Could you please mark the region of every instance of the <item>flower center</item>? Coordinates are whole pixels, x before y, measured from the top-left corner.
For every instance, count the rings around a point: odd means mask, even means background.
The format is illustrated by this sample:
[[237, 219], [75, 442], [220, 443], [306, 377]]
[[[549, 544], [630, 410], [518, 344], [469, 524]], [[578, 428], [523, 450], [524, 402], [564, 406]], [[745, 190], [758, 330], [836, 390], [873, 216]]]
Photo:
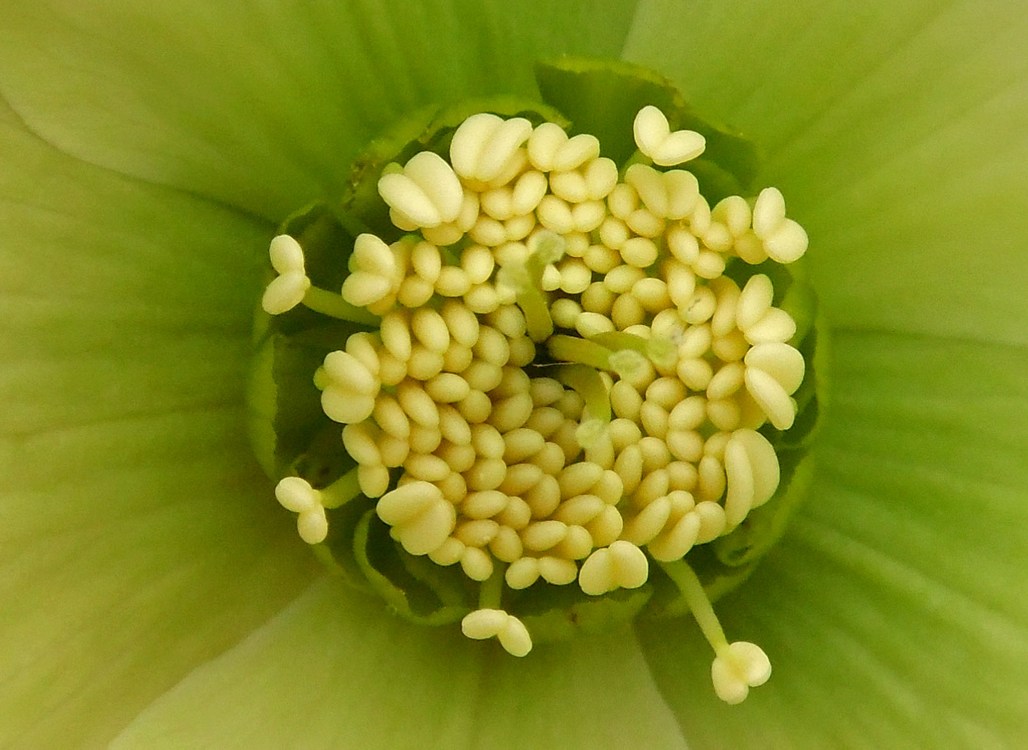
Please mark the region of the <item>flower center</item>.
[[777, 495], [783, 472], [775, 445], [796, 420], [807, 364], [797, 344], [798, 322], [777, 301], [784, 298], [771, 276], [793, 281], [780, 267], [801, 258], [807, 247], [807, 234], [786, 215], [782, 194], [770, 187], [751, 200], [733, 194], [710, 206], [694, 173], [680, 166], [704, 153], [705, 137], [690, 129], [672, 130], [664, 113], [653, 105], [640, 108], [632, 123], [636, 152], [623, 168], [602, 154], [598, 138], [548, 122], [482, 112], [463, 119], [445, 141], [383, 168], [375, 186], [396, 236], [360, 231], [351, 247], [340, 295], [311, 283], [302, 243], [285, 233], [273, 239], [270, 252], [276, 275], [263, 294], [263, 311], [278, 316], [300, 306], [339, 322], [338, 342], [312, 374], [324, 415], [334, 422], [341, 474], [325, 485], [300, 470], [279, 480], [275, 496], [296, 518], [302, 540], [326, 551], [335, 509], [363, 508], [340, 523], [357, 544], [357, 565], [375, 588], [386, 579], [387, 599], [409, 609], [419, 585], [439, 596], [436, 622], [460, 620], [463, 633], [473, 639], [495, 638], [515, 657], [530, 652], [535, 631], [549, 627], [529, 600], [546, 601], [550, 590], [577, 589], [571, 615], [581, 599], [606, 600], [635, 614], [650, 596], [655, 575], [691, 610], [716, 654], [711, 674], [718, 696], [734, 704], [770, 675], [770, 661], [756, 645], [726, 640], [700, 579], [685, 559], [692, 551], [745, 530], [749, 515]]

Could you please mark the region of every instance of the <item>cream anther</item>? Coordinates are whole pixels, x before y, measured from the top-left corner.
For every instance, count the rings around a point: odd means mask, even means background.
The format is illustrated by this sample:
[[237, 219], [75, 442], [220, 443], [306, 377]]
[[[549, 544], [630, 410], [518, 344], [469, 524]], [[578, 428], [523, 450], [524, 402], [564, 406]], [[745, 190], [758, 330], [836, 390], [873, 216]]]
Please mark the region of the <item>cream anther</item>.
[[772, 307], [756, 322], [743, 330], [746, 340], [754, 345], [762, 343], [781, 343], [789, 341], [796, 334], [796, 324], [788, 313], [781, 309]]
[[710, 226], [712, 219], [710, 206], [704, 197], [700, 195], [688, 220], [691, 230], [696, 236], [701, 237], [706, 233]]
[[501, 221], [505, 221], [514, 215], [513, 204], [513, 190], [508, 186], [491, 189], [481, 195], [481, 206], [482, 210], [494, 218]]
[[262, 298], [262, 307], [267, 314], [278, 315], [288, 311], [300, 304], [311, 285], [311, 281], [306, 275], [303, 251], [298, 242], [289, 235], [278, 235], [272, 239], [269, 250], [271, 263], [274, 269], [279, 275], [269, 283]]
[[773, 377], [788, 395], [793, 394], [801, 384], [805, 373], [805, 362], [801, 353], [793, 347], [784, 343], [760, 343], [752, 347], [744, 357], [744, 362], [747, 367], [763, 370]]
[[711, 669], [712, 680], [715, 691], [719, 698], [730, 704], [740, 704], [748, 695], [750, 687], [756, 687], [765, 684], [771, 675], [771, 664], [764, 651], [751, 642], [738, 641], [726, 645], [718, 650]]
[[679, 130], [672, 133], [667, 118], [658, 108], [648, 105], [639, 111], [634, 122], [634, 137], [639, 150], [656, 164], [663, 166], [674, 166], [698, 157], [705, 150], [705, 139], [701, 134], [687, 130]]
[[539, 559], [534, 557], [521, 557], [512, 562], [505, 572], [505, 581], [510, 588], [515, 590], [519, 590], [527, 588], [536, 582], [540, 578]]
[[[432, 204], [442, 223], [455, 221], [460, 215], [464, 206], [464, 198], [463, 189], [451, 166], [442, 158], [431, 152], [421, 152], [410, 159], [403, 169], [403, 175], [419, 188]], [[409, 216], [413, 215], [402, 207], [398, 207]]]
[[535, 168], [543, 172], [553, 171], [557, 153], [561, 147], [568, 142], [568, 137], [565, 131], [559, 126], [553, 123], [543, 123], [534, 129], [527, 143], [527, 151], [529, 160]]
[[669, 562], [682, 559], [698, 541], [702, 520], [698, 513], [686, 512], [676, 521], [672, 521], [666, 525], [662, 532], [648, 543], [647, 548], [651, 556], [656, 560], [662, 562]]
[[791, 263], [801, 257], [806, 251], [808, 244], [807, 234], [799, 224], [785, 217], [786, 212], [784, 199], [780, 191], [771, 187], [762, 190], [754, 205], [752, 219], [754, 234], [764, 242], [764, 248], [768, 256], [780, 263]]
[[595, 550], [581, 566], [578, 576], [579, 584], [583, 592], [590, 595], [600, 595], [618, 588], [637, 588], [647, 581], [648, 575], [648, 561], [642, 550], [637, 546], [625, 540], [614, 541], [609, 547]]
[[320, 384], [316, 381], [322, 391], [321, 399], [322, 407], [327, 416], [335, 421], [346, 424], [361, 422], [372, 414], [375, 407], [375, 400], [381, 383], [366, 367], [362, 362], [348, 352], [336, 351], [327, 355], [321, 373]]
[[752, 213], [752, 224], [754, 232], [760, 239], [765, 240], [779, 228], [785, 220], [786, 208], [783, 194], [776, 188], [771, 187], [763, 189], [755, 201]]
[[378, 185], [379, 194], [392, 209], [411, 221], [415, 227], [433, 228], [456, 219], [461, 212], [463, 204], [463, 189], [452, 168], [439, 156], [431, 152], [421, 152], [413, 157], [400, 171], [387, 171], [380, 179]]
[[558, 234], [566, 234], [576, 230], [576, 223], [569, 203], [552, 194], [544, 196], [537, 209], [537, 215], [540, 223], [547, 229]]
[[598, 157], [600, 152], [600, 144], [597, 138], [589, 134], [578, 134], [568, 139], [558, 147], [553, 157], [552, 171], [563, 172], [577, 169], [585, 163]]
[[703, 544], [719, 537], [726, 527], [725, 512], [723, 507], [716, 502], [699, 500], [693, 512], [699, 519], [700, 526], [697, 536], [696, 543]]
[[606, 198], [618, 183], [618, 172], [617, 165], [610, 159], [603, 156], [589, 161], [584, 170], [584, 175], [589, 200], [601, 200]]
[[659, 217], [666, 217], [668, 213], [668, 194], [661, 173], [651, 167], [641, 164], [635, 164], [629, 167], [625, 175], [625, 181], [635, 188], [642, 202], [650, 212]]
[[481, 113], [472, 116], [465, 120], [455, 131], [450, 148], [450, 161], [456, 173], [460, 176], [467, 179], [474, 179], [479, 158], [488, 141], [503, 122], [501, 118], [489, 113]]
[[730, 446], [737, 444], [742, 446], [752, 473], [753, 493], [753, 507], [758, 507], [768, 501], [778, 488], [780, 480], [780, 470], [777, 456], [772, 445], [762, 434], [750, 429], [740, 429], [733, 432], [731, 438], [726, 446], [726, 461]]
[[740, 441], [729, 441], [725, 449], [724, 464], [727, 484], [727, 488], [724, 505], [728, 528], [734, 528], [744, 519], [754, 505], [755, 493], [755, 481], [754, 472], [745, 447]]
[[705, 247], [718, 253], [727, 252], [733, 246], [733, 239], [727, 227], [721, 223], [712, 221], [710, 225], [704, 233], [701, 238]]
[[335, 384], [340, 388], [359, 394], [374, 396], [379, 392], [380, 384], [364, 363], [355, 356], [345, 351], [334, 351], [325, 356], [323, 368], [331, 383]]
[[534, 211], [538, 207], [539, 203], [546, 194], [548, 185], [546, 176], [541, 171], [532, 170], [520, 176], [514, 186], [511, 198], [511, 210], [514, 215], [526, 215]]
[[554, 519], [569, 524], [569, 533], [575, 531], [575, 527], [590, 523], [594, 519], [601, 513], [606, 505], [603, 499], [595, 495], [582, 494], [563, 501], [554, 514]]
[[456, 512], [453, 505], [444, 498], [440, 489], [426, 481], [419, 480], [404, 485], [383, 495], [376, 504], [376, 513], [384, 522], [392, 526], [391, 534], [411, 555], [425, 555], [439, 548], [453, 532], [456, 522]]
[[467, 547], [463, 552], [460, 562], [462, 570], [466, 576], [472, 580], [483, 582], [490, 578], [494, 570], [494, 565], [492, 559], [489, 554], [480, 548], [474, 547]]
[[297, 523], [298, 532], [303, 541], [311, 545], [323, 542], [327, 536], [328, 524], [324, 506], [322, 504], [320, 492], [312, 488], [307, 481], [299, 477], [292, 476], [283, 478], [276, 487], [275, 492], [276, 498], [283, 507], [298, 514]]
[[468, 118], [456, 129], [450, 148], [451, 162], [456, 173], [464, 179], [485, 183], [497, 178], [514, 157], [516, 152], [532, 133], [531, 123], [523, 118], [503, 119], [494, 115], [483, 113]]
[[531, 637], [527, 629], [519, 619], [502, 610], [494, 609], [479, 609], [470, 613], [463, 618], [461, 626], [464, 636], [474, 639], [481, 640], [496, 637], [507, 652], [515, 656], [522, 657], [528, 654], [532, 648]]
[[550, 555], [545, 555], [539, 558], [539, 567], [540, 577], [548, 583], [559, 586], [568, 585], [576, 580], [578, 573], [578, 568], [574, 561]]
[[356, 270], [347, 276], [342, 285], [342, 298], [356, 307], [368, 307], [388, 297], [391, 293], [395, 293], [396, 289], [392, 278], [373, 272], [361, 270]]
[[740, 196], [729, 196], [720, 201], [711, 211], [712, 219], [724, 225], [734, 239], [743, 235], [751, 227], [752, 214], [750, 206], [745, 199]]
[[588, 192], [584, 177], [577, 170], [568, 172], [555, 172], [550, 174], [550, 190], [558, 197], [573, 204], [588, 200]]
[[773, 287], [771, 281], [766, 275], [758, 274], [748, 280], [738, 298], [735, 318], [740, 329], [745, 331], [758, 323], [771, 307], [773, 298]]
[[765, 239], [765, 249], [769, 257], [780, 263], [790, 263], [800, 258], [805, 252], [808, 246], [808, 237], [805, 230], [798, 223], [791, 219], [786, 219], [784, 223], [773, 233]]
[[778, 429], [785, 430], [792, 426], [796, 412], [795, 404], [781, 384], [772, 375], [761, 369], [749, 366], [745, 371], [745, 383], [747, 391], [767, 416], [769, 421]]
[[667, 218], [672, 220], [679, 219], [684, 219], [690, 216], [695, 209], [700, 196], [698, 181], [692, 173], [682, 170], [672, 170], [663, 173], [664, 188], [667, 194]]
[[382, 292], [372, 295], [365, 293], [360, 300], [348, 299], [352, 304], [364, 306], [379, 299], [391, 290], [394, 285], [394, 280], [399, 270], [395, 257], [391, 248], [375, 235], [363, 233], [356, 238], [353, 251], [348, 262], [351, 273], [344, 283], [344, 287], [357, 274], [366, 274], [369, 278], [379, 280], [372, 285], [377, 289], [381, 288]]
[[652, 541], [663, 529], [669, 518], [672, 509], [671, 502], [666, 495], [657, 498], [645, 507], [635, 516], [626, 521], [621, 537], [637, 545], [645, 545]]
[[546, 520], [532, 523], [521, 534], [522, 541], [526, 549], [538, 552], [548, 550], [562, 541], [568, 533], [568, 525], [556, 520]]
[[382, 464], [382, 457], [378, 445], [378, 440], [382, 437], [381, 432], [378, 428], [368, 422], [364, 422], [357, 424], [348, 424], [342, 431], [343, 444], [347, 452], [358, 464], [363, 465], [377, 466]]
[[652, 240], [644, 237], [636, 237], [627, 240], [622, 246], [620, 252], [626, 264], [641, 269], [648, 268], [658, 259], [659, 249]]

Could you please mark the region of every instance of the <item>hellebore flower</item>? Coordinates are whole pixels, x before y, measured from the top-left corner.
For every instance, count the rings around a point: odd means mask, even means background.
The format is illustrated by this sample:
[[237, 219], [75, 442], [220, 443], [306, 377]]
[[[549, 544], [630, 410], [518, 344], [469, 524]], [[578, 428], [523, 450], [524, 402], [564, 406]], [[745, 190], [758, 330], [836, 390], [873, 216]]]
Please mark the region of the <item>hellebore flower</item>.
[[[179, 3], [144, 10], [124, 0], [89, 9], [73, 3], [10, 3], [0, 28], [2, 295], [3, 482], [0, 503], [0, 744], [13, 747], [686, 747], [1004, 747], [1028, 735], [1028, 537], [1026, 257], [1028, 164], [1028, 16], [1020, 4], [894, 3], [606, 3]], [[325, 573], [297, 537], [246, 443], [244, 396], [252, 312], [261, 292], [267, 245], [281, 220], [306, 202], [341, 195], [359, 149], [398, 120], [425, 105], [499, 94], [534, 96], [533, 63], [567, 53], [639, 62], [675, 80], [699, 111], [737, 126], [765, 151], [761, 183], [780, 186], [812, 239], [807, 265], [832, 332], [828, 414], [816, 442], [817, 468], [807, 502], [749, 581], [718, 605], [727, 630], [759, 642], [775, 663], [775, 677], [740, 706], [723, 706], [709, 690], [709, 648], [689, 620], [656, 620], [542, 647], [520, 660], [450, 630], [411, 626]]]

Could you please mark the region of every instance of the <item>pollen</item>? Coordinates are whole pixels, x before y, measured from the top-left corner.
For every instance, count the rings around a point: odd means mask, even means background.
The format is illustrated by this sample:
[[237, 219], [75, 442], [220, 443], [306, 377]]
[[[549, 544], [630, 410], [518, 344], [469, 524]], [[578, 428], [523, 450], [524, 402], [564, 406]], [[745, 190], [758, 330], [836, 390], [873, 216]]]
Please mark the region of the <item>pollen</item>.
[[716, 653], [711, 674], [717, 695], [736, 703], [770, 676], [770, 661], [756, 645], [726, 640], [695, 575], [684, 559], [694, 548], [731, 533], [778, 491], [782, 472], [768, 430], [788, 431], [797, 416], [795, 395], [806, 375], [804, 356], [792, 344], [798, 325], [780, 306], [771, 276], [745, 269], [767, 261], [791, 264], [807, 251], [807, 234], [787, 213], [781, 191], [768, 187], [753, 199], [731, 195], [711, 208], [686, 164], [705, 152], [704, 136], [689, 130], [672, 131], [662, 110], [646, 105], [633, 121], [637, 154], [621, 172], [592, 135], [570, 135], [557, 124], [480, 112], [456, 127], [445, 153], [424, 151], [383, 170], [376, 189], [401, 237], [390, 243], [370, 232], [357, 236], [341, 290], [319, 290], [306, 277], [303, 248], [288, 235], [273, 239], [270, 259], [278, 275], [267, 287], [262, 307], [280, 315], [301, 303], [332, 317], [369, 326], [327, 355], [314, 377], [325, 415], [339, 425], [341, 443], [356, 466], [340, 487], [317, 490], [300, 477], [283, 478], [275, 492], [281, 505], [295, 513], [302, 540], [318, 546], [330, 532], [327, 510], [357, 492], [374, 501], [376, 515], [403, 553], [459, 570], [484, 591], [478, 608], [465, 614], [460, 627], [469, 639], [496, 639], [511, 655], [524, 656], [532, 649], [532, 634], [503, 596], [540, 586], [575, 587], [590, 598], [640, 588], [659, 569], [677, 585]]

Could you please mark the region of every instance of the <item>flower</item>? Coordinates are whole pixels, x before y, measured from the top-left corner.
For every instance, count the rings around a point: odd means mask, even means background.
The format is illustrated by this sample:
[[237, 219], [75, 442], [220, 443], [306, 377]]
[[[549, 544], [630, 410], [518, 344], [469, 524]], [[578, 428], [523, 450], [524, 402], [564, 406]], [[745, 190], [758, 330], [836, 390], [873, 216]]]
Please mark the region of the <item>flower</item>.
[[[1020, 51], [1028, 19], [1016, 3], [982, 12], [975, 4], [673, 3], [607, 4], [275, 3], [248, 9], [185, 2], [142, 11], [126, 0], [95, 9], [14, 3], [0, 31], [3, 262], [3, 498], [0, 502], [0, 664], [0, 738], [13, 746], [250, 746], [361, 747], [568, 746], [1003, 746], [1023, 737], [1028, 696], [1028, 599], [1023, 596], [1026, 380], [1024, 212], [1028, 65]], [[775, 664], [775, 677], [740, 706], [722, 707], [708, 689], [706, 646], [687, 622], [641, 624], [613, 635], [575, 640], [516, 661], [454, 633], [411, 627], [388, 617], [378, 601], [345, 590], [311, 561], [253, 462], [240, 425], [248, 329], [265, 249], [279, 219], [307, 200], [339, 192], [354, 153], [381, 129], [421, 104], [505, 91], [530, 94], [532, 61], [566, 52], [631, 59], [675, 78], [699, 109], [730, 121], [766, 148], [766, 181], [780, 186], [813, 239], [810, 270], [834, 330], [830, 416], [819, 439], [819, 468], [811, 498], [751, 581], [718, 606], [728, 629], [759, 641]]]

